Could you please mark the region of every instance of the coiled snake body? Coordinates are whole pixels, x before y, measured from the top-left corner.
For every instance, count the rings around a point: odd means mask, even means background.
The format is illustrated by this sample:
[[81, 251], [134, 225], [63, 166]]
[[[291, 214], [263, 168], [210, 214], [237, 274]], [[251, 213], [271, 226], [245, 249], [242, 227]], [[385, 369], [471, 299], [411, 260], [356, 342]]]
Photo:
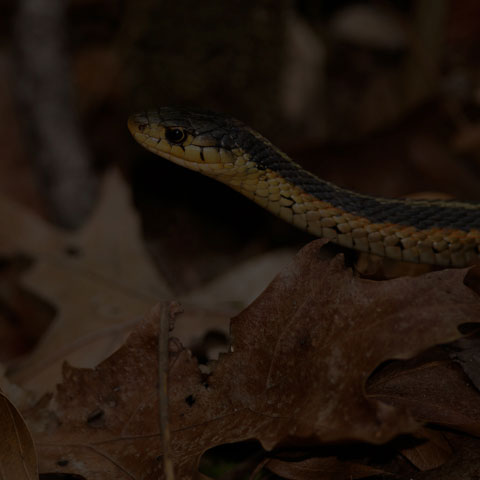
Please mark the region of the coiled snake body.
[[201, 172], [228, 185], [288, 222], [319, 237], [325, 237], [343, 246], [397, 260], [446, 266], [462, 267], [480, 261], [480, 204], [458, 201], [378, 198], [349, 191], [319, 178], [305, 170], [258, 133], [237, 120], [215, 113], [164, 107], [131, 116], [127, 124], [133, 136], [141, 145], [154, 153], [187, 168]]

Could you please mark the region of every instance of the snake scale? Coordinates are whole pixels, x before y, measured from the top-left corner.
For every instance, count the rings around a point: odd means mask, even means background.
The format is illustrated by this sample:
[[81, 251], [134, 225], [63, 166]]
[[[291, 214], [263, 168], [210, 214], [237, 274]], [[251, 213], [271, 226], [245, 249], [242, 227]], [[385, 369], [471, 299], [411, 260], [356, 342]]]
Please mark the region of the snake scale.
[[152, 152], [182, 166], [202, 173], [226, 184], [286, 221], [317, 236], [327, 238], [337, 244], [363, 252], [367, 252], [397, 260], [446, 266], [461, 267], [480, 262], [480, 203], [448, 200], [394, 199], [380, 198], [356, 193], [320, 179], [297, 164], [265, 138], [242, 122], [221, 114], [190, 109], [163, 107], [158, 109], [132, 115], [128, 121], [128, 127], [136, 141]]

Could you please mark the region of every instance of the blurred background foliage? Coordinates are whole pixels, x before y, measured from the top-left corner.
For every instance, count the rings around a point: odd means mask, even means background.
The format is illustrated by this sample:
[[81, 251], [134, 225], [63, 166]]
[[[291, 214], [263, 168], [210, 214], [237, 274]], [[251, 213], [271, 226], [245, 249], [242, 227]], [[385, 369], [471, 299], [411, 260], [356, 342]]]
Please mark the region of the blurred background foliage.
[[249, 123], [313, 172], [340, 185], [373, 195], [400, 196], [429, 189], [472, 200], [480, 200], [480, 73], [477, 49], [480, 33], [480, 3], [474, 0], [241, 0], [223, 1], [101, 0], [0, 0], [0, 190], [65, 228], [80, 227], [96, 204], [104, 170], [117, 164], [129, 179], [148, 243], [156, 263], [178, 293], [187, 291], [237, 262], [274, 247], [303, 244], [310, 238], [276, 219], [226, 187], [154, 156], [137, 146], [126, 129], [126, 120], [132, 112], [160, 105], [190, 105], [222, 111]]

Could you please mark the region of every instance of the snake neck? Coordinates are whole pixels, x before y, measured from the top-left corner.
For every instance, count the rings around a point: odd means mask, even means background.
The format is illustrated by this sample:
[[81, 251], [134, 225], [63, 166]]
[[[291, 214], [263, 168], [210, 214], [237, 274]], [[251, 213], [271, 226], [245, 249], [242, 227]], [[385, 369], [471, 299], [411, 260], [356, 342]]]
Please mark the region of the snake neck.
[[213, 176], [233, 188], [284, 220], [318, 237], [323, 237], [343, 246], [399, 260], [450, 266], [462, 266], [478, 261], [480, 238], [480, 218], [478, 205], [463, 202], [392, 199], [387, 199], [358, 194], [325, 181], [306, 171], [282, 152], [263, 143], [263, 148], [253, 152], [244, 150], [238, 152], [236, 166], [230, 172]]
[[337, 243], [356, 250], [373, 253], [398, 260], [459, 267], [480, 261], [480, 204], [467, 202], [390, 199], [378, 198], [360, 194], [338, 187], [307, 172], [262, 136], [237, 120], [213, 113], [181, 110], [166, 107], [129, 118], [129, 127], [137, 141], [153, 152], [187, 168], [200, 172], [223, 182], [290, 223], [314, 235], [328, 238]]

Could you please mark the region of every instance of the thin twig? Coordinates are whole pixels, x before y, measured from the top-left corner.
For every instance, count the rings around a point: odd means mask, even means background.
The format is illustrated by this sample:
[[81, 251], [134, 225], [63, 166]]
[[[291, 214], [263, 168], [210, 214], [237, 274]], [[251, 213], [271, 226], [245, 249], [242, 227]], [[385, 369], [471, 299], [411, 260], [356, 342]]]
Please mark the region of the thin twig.
[[174, 302], [165, 302], [162, 307], [160, 318], [158, 345], [158, 371], [159, 379], [158, 383], [159, 387], [159, 405], [160, 427], [162, 436], [163, 450], [163, 467], [166, 480], [174, 480], [175, 478], [172, 460], [170, 454], [170, 437], [169, 420], [168, 397], [168, 380], [169, 358], [169, 332], [171, 329], [171, 324], [175, 311], [178, 311], [178, 304]]

